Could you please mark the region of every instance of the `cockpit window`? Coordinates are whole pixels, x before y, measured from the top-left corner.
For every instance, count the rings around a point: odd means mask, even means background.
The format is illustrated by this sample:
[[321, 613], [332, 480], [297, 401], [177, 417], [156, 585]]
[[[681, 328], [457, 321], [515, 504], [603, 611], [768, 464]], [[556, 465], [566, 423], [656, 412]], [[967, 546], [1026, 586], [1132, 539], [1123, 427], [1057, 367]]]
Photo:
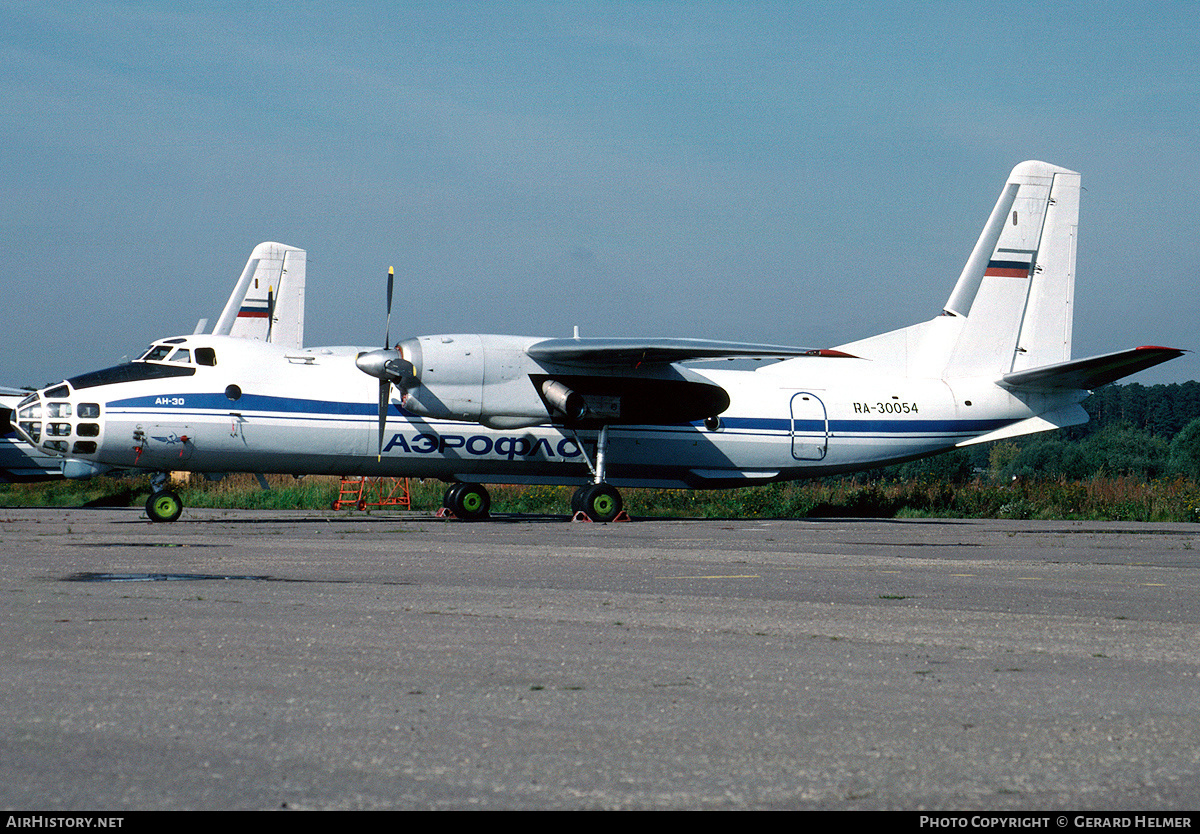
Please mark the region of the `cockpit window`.
[[152, 345], [137, 361], [163, 361], [171, 351], [173, 347], [166, 345]]
[[190, 363], [191, 361], [190, 351], [185, 348], [179, 348], [170, 357], [170, 362]]
[[193, 375], [197, 372], [194, 367], [169, 364], [151, 364], [140, 362], [134, 362], [73, 377], [69, 381], [73, 388], [78, 390], [113, 383]]
[[207, 347], [198, 347], [195, 351], [195, 360], [198, 365], [211, 366], [215, 366], [217, 363], [214, 349]]

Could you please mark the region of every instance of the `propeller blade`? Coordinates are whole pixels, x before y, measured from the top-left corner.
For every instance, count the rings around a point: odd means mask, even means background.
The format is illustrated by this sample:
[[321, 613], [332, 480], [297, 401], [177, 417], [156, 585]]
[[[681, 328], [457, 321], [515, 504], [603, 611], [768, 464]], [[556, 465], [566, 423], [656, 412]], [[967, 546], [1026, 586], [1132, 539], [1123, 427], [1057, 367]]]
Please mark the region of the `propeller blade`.
[[392, 307], [394, 276], [394, 269], [390, 266], [388, 271], [387, 294], [386, 306], [387, 308], [387, 322], [385, 334], [385, 341], [384, 348], [391, 348], [390, 337], [390, 319]]
[[386, 424], [386, 418], [390, 397], [390, 391], [391, 383], [386, 379], [381, 379], [379, 387], [379, 407], [378, 446], [377, 461], [381, 460]]
[[364, 372], [379, 378], [378, 438], [377, 461], [381, 461], [386, 427], [386, 421], [391, 392], [392, 379], [397, 378], [405, 371], [411, 379], [413, 369], [412, 364], [403, 360], [401, 354], [391, 346], [390, 333], [390, 323], [394, 286], [394, 268], [390, 266], [388, 272], [386, 299], [386, 310], [387, 314], [384, 346], [382, 351], [373, 351], [361, 354], [356, 359], [356, 365]]
[[268, 327], [265, 341], [270, 343], [272, 329], [274, 318], [275, 301], [273, 291], [273, 287], [269, 286], [267, 295], [268, 315]]

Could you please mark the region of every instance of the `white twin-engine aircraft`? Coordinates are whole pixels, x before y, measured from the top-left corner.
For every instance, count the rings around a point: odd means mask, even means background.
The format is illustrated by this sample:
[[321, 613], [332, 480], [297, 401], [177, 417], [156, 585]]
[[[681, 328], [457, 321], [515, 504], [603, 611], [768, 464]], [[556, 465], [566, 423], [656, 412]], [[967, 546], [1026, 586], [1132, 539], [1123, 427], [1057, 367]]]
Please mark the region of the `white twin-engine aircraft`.
[[[845, 472], [919, 458], [958, 447], [1083, 423], [1088, 418], [1080, 403], [1091, 389], [1181, 355], [1180, 349], [1147, 346], [1083, 359], [1070, 359], [1080, 174], [1031, 160], [1014, 168], [941, 314], [924, 323], [825, 350], [684, 339], [547, 338], [475, 334], [420, 336], [374, 350], [357, 347], [302, 348], [302, 332], [273, 339], [276, 315], [271, 298], [236, 292], [212, 333], [161, 339], [131, 363], [74, 377], [24, 398], [18, 407], [17, 428], [29, 443], [64, 457], [64, 474], [83, 478], [114, 468], [157, 472], [146, 512], [155, 521], [174, 521], [183, 509], [180, 497], [164, 488], [169, 470], [426, 477], [448, 481], [445, 506], [459, 518], [485, 517], [490, 499], [481, 483], [578, 484], [571, 508], [596, 521], [614, 520], [622, 511], [617, 487], [726, 488]], [[239, 283], [275, 282], [303, 269], [305, 252], [275, 243], [258, 246]], [[780, 359], [751, 371], [689, 368], [682, 363], [736, 358]], [[239, 315], [256, 317], [263, 332], [247, 339], [229, 335]]]

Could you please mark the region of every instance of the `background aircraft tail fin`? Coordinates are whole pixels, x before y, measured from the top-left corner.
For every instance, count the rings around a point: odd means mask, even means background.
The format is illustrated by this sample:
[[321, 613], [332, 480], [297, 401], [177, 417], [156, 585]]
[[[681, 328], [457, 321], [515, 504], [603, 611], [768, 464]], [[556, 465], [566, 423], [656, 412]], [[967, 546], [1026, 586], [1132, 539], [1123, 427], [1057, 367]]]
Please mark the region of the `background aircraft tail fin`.
[[255, 247], [214, 329], [213, 334], [267, 341], [289, 348], [303, 347], [305, 281], [306, 277], [306, 251], [278, 243], [265, 242]]

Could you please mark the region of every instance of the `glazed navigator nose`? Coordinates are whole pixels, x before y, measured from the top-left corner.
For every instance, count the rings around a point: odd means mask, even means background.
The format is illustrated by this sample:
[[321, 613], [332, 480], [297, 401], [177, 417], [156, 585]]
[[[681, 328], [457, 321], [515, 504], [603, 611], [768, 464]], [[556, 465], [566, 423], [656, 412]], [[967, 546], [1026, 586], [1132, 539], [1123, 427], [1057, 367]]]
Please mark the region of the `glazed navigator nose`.
[[95, 454], [102, 431], [100, 403], [80, 401], [65, 382], [31, 394], [19, 403], [16, 410], [15, 429], [24, 441], [47, 452], [64, 456]]

